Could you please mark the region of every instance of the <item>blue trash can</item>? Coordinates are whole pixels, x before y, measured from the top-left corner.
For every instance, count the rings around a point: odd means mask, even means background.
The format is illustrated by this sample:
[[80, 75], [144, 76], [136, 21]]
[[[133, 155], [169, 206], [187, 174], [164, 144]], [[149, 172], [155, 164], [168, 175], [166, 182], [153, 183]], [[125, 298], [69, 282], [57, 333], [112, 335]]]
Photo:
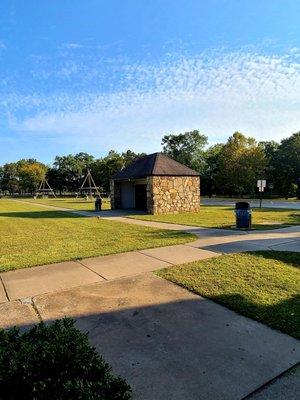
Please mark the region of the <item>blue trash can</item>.
[[250, 207], [250, 203], [246, 202], [237, 202], [235, 205], [236, 224], [236, 228], [240, 228], [251, 229], [252, 217], [252, 211]]

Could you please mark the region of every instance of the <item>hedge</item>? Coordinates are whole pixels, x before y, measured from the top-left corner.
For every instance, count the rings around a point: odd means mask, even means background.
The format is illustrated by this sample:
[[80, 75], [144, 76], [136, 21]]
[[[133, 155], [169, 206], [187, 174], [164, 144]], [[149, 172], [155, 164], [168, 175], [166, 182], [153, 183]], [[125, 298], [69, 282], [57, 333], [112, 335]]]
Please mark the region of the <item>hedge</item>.
[[40, 323], [27, 332], [21, 334], [19, 329], [0, 330], [0, 399], [11, 400], [39, 400], [43, 399], [60, 400], [99, 400], [127, 400], [131, 398], [131, 391], [129, 385], [122, 379], [113, 375], [109, 366], [89, 343], [87, 335], [75, 328], [73, 320], [64, 318], [51, 324]]

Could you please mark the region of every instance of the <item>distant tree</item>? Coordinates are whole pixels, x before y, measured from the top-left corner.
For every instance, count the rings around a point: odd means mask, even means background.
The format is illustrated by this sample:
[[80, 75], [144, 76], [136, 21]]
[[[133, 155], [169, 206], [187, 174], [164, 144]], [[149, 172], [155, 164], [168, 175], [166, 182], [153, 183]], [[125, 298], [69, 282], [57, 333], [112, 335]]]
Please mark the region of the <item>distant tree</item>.
[[0, 166], [0, 195], [3, 189], [3, 184], [4, 170], [3, 166]]
[[17, 162], [18, 167], [17, 170], [20, 188], [24, 190], [25, 192], [29, 192], [34, 193], [37, 189], [40, 182], [45, 178], [47, 170], [48, 169], [46, 165], [35, 160], [28, 159], [30, 160], [21, 160]]
[[145, 154], [139, 154], [135, 153], [130, 150], [125, 151], [121, 154], [111, 149], [108, 154], [108, 155], [100, 159], [94, 161], [91, 166], [91, 170], [96, 183], [101, 186], [101, 187], [105, 192], [109, 192], [110, 188], [110, 180], [113, 175], [120, 170], [125, 167], [129, 165], [137, 158]]
[[215, 177], [217, 182], [229, 195], [236, 194], [241, 195], [247, 193], [254, 193], [257, 179], [264, 177], [267, 162], [264, 151], [253, 138], [247, 137], [236, 131], [228, 140], [221, 150], [219, 157], [219, 170]]
[[265, 178], [270, 182], [274, 183], [274, 182], [276, 175], [275, 167], [274, 162], [276, 158], [279, 146], [279, 142], [278, 144], [277, 142], [272, 140], [273, 141], [260, 141], [258, 145], [263, 149], [266, 159], [267, 164]]
[[219, 190], [217, 188], [215, 179], [219, 171], [220, 161], [220, 156], [224, 146], [222, 143], [218, 143], [209, 147], [204, 153], [204, 157], [205, 163], [203, 171], [201, 175], [201, 193], [206, 194], [210, 197]]
[[143, 156], [147, 154], [143, 153], [136, 153], [130, 150], [126, 150], [128, 151], [122, 153], [121, 155], [123, 160], [124, 167], [126, 167], [132, 163], [132, 162], [138, 158]]
[[52, 185], [60, 191], [61, 193], [65, 190], [73, 191], [77, 191], [81, 184], [84, 176], [87, 172], [87, 169], [91, 167], [94, 161], [94, 156], [82, 152], [75, 155], [70, 154], [66, 156], [56, 156], [54, 161], [53, 168], [49, 173], [49, 177]]
[[7, 191], [11, 194], [18, 191], [19, 189], [18, 167], [17, 163], [7, 163], [3, 165], [2, 170], [2, 176], [1, 183], [2, 189], [3, 191]]
[[270, 160], [273, 159], [277, 151], [280, 144], [278, 142], [271, 140], [273, 141], [262, 141], [257, 144], [262, 148], [264, 152], [266, 157]]
[[162, 140], [163, 152], [172, 158], [183, 164], [200, 172], [201, 173], [203, 171], [205, 163], [204, 158], [204, 147], [207, 145], [208, 141], [207, 137], [199, 132], [198, 130], [194, 130], [194, 131], [177, 134], [173, 134], [164, 136]]
[[299, 200], [300, 198], [300, 131], [287, 138], [282, 140], [272, 161], [272, 166], [274, 173], [275, 180], [275, 184], [280, 193], [286, 197], [292, 196], [296, 194]]

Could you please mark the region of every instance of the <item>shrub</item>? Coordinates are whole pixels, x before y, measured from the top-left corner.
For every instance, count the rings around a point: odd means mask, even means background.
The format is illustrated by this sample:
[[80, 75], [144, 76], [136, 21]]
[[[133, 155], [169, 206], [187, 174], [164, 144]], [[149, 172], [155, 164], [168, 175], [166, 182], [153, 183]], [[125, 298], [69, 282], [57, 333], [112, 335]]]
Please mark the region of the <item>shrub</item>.
[[10, 400], [14, 399], [31, 400], [49, 399], [54, 400], [71, 400], [75, 399], [86, 400], [125, 400], [130, 399], [130, 388], [123, 379], [113, 376], [109, 366], [89, 343], [87, 335], [75, 328], [73, 319], [56, 320], [51, 326], [44, 323], [38, 324], [26, 333], [20, 333], [19, 329], [15, 328], [8, 330], [0, 330], [0, 399]]

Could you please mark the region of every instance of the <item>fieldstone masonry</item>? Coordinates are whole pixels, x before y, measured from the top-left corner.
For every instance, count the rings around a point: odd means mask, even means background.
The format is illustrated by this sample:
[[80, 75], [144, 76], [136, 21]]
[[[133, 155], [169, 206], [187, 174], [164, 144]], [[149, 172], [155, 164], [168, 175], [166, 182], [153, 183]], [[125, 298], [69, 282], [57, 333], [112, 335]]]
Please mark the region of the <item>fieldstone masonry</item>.
[[121, 208], [121, 189], [120, 184], [119, 182], [115, 182], [112, 180], [110, 180], [110, 190], [111, 196], [110, 201], [111, 199], [111, 208], [113, 209], [117, 209]]
[[148, 177], [147, 192], [147, 206], [149, 214], [157, 214], [187, 212], [194, 212], [199, 210], [200, 204], [200, 178], [197, 176], [154, 176]]
[[184, 212], [198, 212], [200, 205], [200, 182], [199, 173], [176, 161], [162, 153], [155, 153], [140, 157], [114, 175], [111, 182], [111, 201], [112, 209], [122, 208], [146, 210], [150, 214], [174, 214]]

